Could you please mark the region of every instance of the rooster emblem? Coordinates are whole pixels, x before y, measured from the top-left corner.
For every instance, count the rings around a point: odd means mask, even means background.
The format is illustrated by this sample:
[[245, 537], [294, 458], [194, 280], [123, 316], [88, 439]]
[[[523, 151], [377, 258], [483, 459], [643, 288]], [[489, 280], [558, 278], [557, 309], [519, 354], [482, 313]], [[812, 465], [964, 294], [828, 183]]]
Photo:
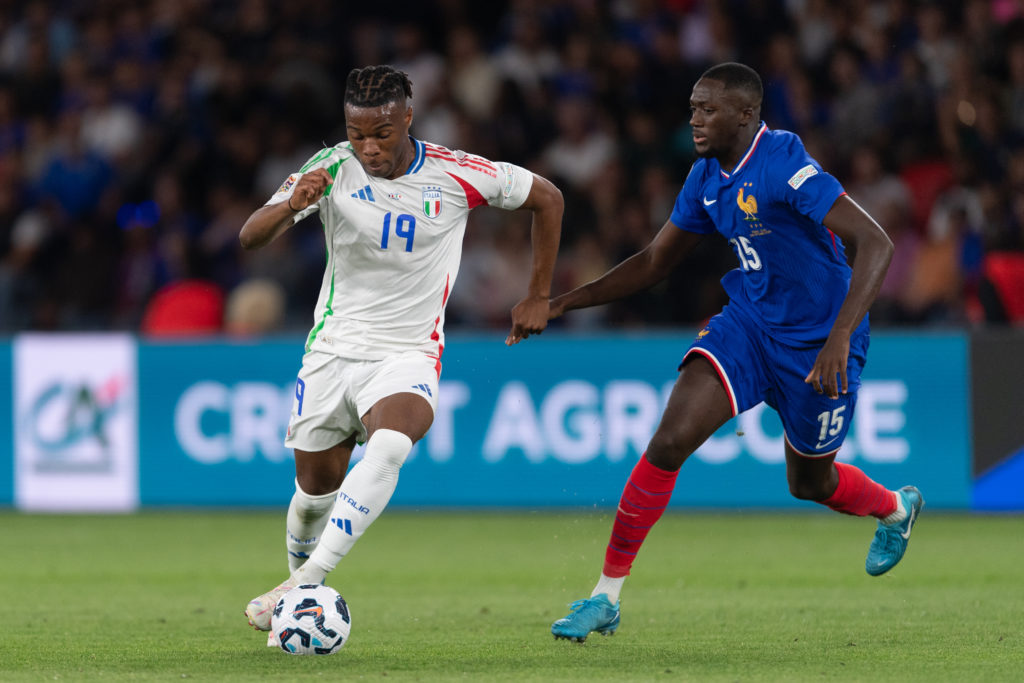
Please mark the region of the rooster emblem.
[[737, 204], [741, 210], [745, 213], [745, 221], [757, 221], [757, 216], [756, 215], [758, 208], [756, 198], [752, 195], [745, 198], [742, 187], [738, 190], [737, 200]]

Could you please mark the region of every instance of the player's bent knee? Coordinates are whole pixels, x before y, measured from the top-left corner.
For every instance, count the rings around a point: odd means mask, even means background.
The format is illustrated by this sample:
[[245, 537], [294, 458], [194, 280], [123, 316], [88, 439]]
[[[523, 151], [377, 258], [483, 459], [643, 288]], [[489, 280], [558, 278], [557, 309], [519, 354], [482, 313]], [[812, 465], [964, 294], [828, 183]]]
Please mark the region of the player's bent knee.
[[789, 480], [789, 489], [792, 496], [800, 500], [817, 501], [825, 500], [830, 497], [831, 493], [828, 489], [826, 482], [799, 480]]
[[387, 429], [377, 429], [367, 442], [365, 458], [372, 459], [399, 469], [404, 463], [412, 447], [413, 443], [409, 436], [398, 431]]
[[297, 477], [296, 486], [290, 507], [299, 522], [306, 523], [316, 520], [327, 510], [332, 506], [337, 493], [337, 489], [318, 494], [311, 494], [304, 489]]
[[674, 437], [670, 434], [656, 433], [649, 444], [646, 453], [647, 460], [654, 466], [667, 471], [674, 471], [679, 469], [691, 453], [693, 449], [689, 447], [689, 442]]
[[340, 486], [340, 482], [332, 478], [326, 478], [318, 473], [305, 474], [303, 473], [297, 473], [296, 478], [296, 490], [308, 497], [320, 497], [336, 493]]

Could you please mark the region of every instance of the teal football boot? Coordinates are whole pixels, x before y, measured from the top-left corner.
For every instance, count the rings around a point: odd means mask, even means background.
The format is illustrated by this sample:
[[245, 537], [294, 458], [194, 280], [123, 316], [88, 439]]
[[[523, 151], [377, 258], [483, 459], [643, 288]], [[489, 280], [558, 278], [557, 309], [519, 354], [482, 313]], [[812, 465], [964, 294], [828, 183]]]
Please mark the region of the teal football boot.
[[573, 602], [569, 607], [573, 610], [569, 615], [554, 622], [551, 629], [555, 639], [566, 639], [583, 644], [590, 632], [595, 631], [602, 635], [613, 635], [620, 623], [620, 611], [618, 601], [613, 606], [609, 601], [606, 594], [602, 593], [590, 598]]
[[869, 575], [878, 576], [888, 571], [901, 561], [906, 550], [912, 529], [924, 505], [924, 500], [919, 490], [912, 486], [905, 486], [896, 492], [902, 499], [903, 506], [909, 512], [902, 522], [890, 525], [883, 524], [880, 520], [868, 553], [865, 566]]

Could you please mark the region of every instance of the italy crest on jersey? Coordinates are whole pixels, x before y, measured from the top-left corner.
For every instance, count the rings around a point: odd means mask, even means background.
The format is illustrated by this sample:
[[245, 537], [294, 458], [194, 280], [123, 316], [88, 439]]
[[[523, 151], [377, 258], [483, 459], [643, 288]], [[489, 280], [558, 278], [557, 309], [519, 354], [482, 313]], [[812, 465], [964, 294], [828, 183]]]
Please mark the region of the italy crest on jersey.
[[441, 213], [442, 207], [442, 192], [440, 187], [422, 187], [423, 209], [424, 215], [429, 218], [435, 218]]

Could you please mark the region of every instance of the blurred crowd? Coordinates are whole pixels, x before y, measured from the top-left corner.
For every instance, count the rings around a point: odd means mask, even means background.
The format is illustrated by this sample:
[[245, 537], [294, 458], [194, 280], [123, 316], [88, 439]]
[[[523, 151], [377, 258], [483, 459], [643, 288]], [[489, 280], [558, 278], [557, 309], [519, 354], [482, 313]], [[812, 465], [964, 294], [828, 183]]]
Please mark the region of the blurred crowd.
[[[975, 325], [1024, 319], [1024, 4], [1018, 0], [546, 0], [350, 3], [331, 0], [33, 0], [0, 3], [0, 331], [121, 329], [163, 334], [192, 330], [247, 335], [308, 329], [326, 258], [319, 220], [309, 218], [264, 250], [244, 253], [236, 237], [245, 219], [318, 149], [345, 139], [342, 99], [345, 76], [352, 67], [388, 62], [408, 72], [413, 82], [414, 136], [526, 167], [557, 182], [567, 201], [555, 292], [586, 282], [646, 244], [665, 221], [694, 156], [688, 123], [691, 86], [707, 66], [739, 60], [756, 68], [765, 80], [764, 121], [801, 134], [808, 149], [888, 231], [898, 249], [871, 318], [877, 324]], [[448, 309], [449, 327], [503, 328], [526, 287], [530, 264], [529, 214], [482, 208], [470, 214], [461, 273]], [[737, 263], [725, 240], [711, 237], [658, 287], [616, 304], [571, 314], [561, 325], [583, 329], [699, 324], [724, 304], [719, 278]]]

